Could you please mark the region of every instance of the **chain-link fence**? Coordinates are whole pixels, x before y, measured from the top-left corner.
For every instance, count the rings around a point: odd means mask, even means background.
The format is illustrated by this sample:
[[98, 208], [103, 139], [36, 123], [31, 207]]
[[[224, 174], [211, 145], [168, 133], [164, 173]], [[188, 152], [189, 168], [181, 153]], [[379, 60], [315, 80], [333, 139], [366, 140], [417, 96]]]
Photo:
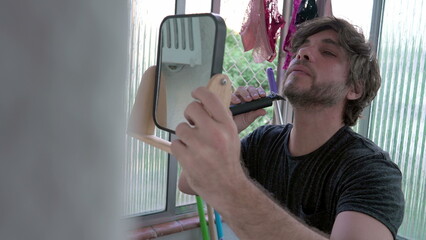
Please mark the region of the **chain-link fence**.
[[[269, 90], [268, 81], [266, 73], [266, 69], [270, 67], [275, 70], [277, 69], [278, 61], [276, 57], [273, 62], [255, 63], [252, 56], [252, 51], [244, 52], [244, 51], [240, 35], [232, 30], [228, 30], [226, 39], [224, 63], [223, 66], [223, 73], [229, 76], [233, 83], [233, 87], [236, 88], [239, 86], [253, 86], [258, 87], [260, 86], [268, 92]], [[273, 114], [273, 108], [271, 107], [266, 109], [267, 111], [267, 115], [258, 119], [250, 126], [240, 134], [241, 137], [245, 136], [259, 126], [266, 124], [271, 121]]]

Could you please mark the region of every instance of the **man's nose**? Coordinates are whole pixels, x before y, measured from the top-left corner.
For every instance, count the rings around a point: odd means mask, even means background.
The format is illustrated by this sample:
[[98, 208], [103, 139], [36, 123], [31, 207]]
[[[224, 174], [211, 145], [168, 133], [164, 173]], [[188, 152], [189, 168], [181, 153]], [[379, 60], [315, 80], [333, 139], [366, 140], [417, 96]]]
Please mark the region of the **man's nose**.
[[296, 57], [298, 60], [302, 60], [303, 58], [303, 60], [312, 61], [313, 59], [313, 57], [309, 49], [305, 47], [304, 48], [300, 48], [297, 53]]

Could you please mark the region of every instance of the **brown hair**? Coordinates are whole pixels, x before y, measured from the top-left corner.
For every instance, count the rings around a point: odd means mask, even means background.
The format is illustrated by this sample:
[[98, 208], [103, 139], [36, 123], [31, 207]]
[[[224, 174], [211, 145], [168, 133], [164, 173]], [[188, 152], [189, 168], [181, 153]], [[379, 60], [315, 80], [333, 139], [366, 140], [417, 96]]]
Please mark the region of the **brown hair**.
[[322, 31], [331, 29], [337, 32], [340, 44], [346, 51], [350, 65], [349, 74], [346, 84], [348, 86], [354, 86], [356, 92], [362, 92], [362, 94], [357, 100], [347, 100], [345, 107], [343, 117], [344, 124], [351, 126], [355, 125], [363, 109], [374, 99], [381, 84], [381, 78], [376, 57], [369, 44], [365, 39], [364, 34], [351, 24], [344, 20], [333, 17], [325, 17], [323, 18], [317, 18], [303, 23], [299, 27], [292, 39], [291, 48], [293, 55], [308, 37]]

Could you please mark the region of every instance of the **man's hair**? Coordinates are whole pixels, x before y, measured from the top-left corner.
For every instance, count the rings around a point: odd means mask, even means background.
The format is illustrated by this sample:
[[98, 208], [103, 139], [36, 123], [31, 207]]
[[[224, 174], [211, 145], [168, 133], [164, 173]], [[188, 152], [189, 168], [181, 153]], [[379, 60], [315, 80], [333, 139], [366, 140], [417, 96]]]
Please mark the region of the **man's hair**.
[[344, 110], [343, 119], [345, 124], [351, 126], [355, 125], [363, 110], [375, 97], [380, 86], [381, 80], [378, 63], [375, 54], [372, 50], [370, 45], [366, 40], [362, 32], [356, 28], [351, 24], [344, 20], [333, 17], [324, 17], [307, 21], [300, 25], [292, 39], [291, 46], [291, 51], [295, 54], [306, 39], [310, 36], [325, 30], [334, 30], [338, 35], [339, 44], [344, 48], [347, 54], [350, 66], [348, 77], [346, 81], [347, 86], [353, 86], [356, 92], [362, 92], [361, 97], [355, 100], [347, 100]]

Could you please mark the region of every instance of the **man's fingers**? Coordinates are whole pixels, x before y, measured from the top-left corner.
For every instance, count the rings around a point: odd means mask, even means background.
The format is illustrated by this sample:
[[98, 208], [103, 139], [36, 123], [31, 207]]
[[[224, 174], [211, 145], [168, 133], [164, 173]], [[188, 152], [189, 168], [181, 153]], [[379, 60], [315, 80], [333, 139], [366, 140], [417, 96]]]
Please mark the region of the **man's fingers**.
[[251, 123], [255, 121], [258, 117], [266, 115], [266, 110], [264, 109], [260, 109], [253, 111], [243, 114], [236, 116], [234, 116], [234, 120], [237, 126], [237, 129], [239, 133], [248, 127]]
[[239, 97], [236, 96], [234, 92], [231, 97], [231, 104], [238, 104], [242, 102]]
[[199, 87], [192, 92], [192, 97], [200, 101], [203, 107], [209, 114], [211, 118], [219, 122], [223, 123], [227, 121], [232, 121], [231, 115], [229, 109], [225, 108], [223, 103], [220, 100], [217, 95], [210, 91], [205, 87]]
[[186, 149], [186, 145], [179, 139], [174, 139], [176, 140], [173, 140], [171, 144], [171, 148], [172, 154], [176, 156], [180, 156], [185, 149]]
[[175, 131], [177, 137], [180, 139], [181, 143], [185, 146], [190, 143], [191, 139], [193, 138], [192, 134], [193, 130], [191, 126], [184, 122], [178, 124]]
[[191, 125], [198, 126], [202, 123], [205, 123], [212, 120], [212, 119], [209, 114], [204, 108], [201, 102], [194, 101], [188, 105], [184, 112], [184, 116], [188, 121]]
[[247, 114], [247, 119], [250, 123], [256, 120], [258, 117], [266, 115], [266, 110], [264, 109], [257, 109], [259, 110], [252, 111]]
[[261, 86], [256, 88], [252, 86], [248, 86], [247, 89], [248, 93], [249, 92], [253, 99], [258, 99], [262, 97], [265, 97], [266, 95], [266, 93]]
[[258, 94], [259, 92], [260, 97], [266, 97], [266, 93], [264, 89], [261, 87], [261, 86], [257, 88]]
[[258, 92], [257, 88], [256, 88], [252, 86], [249, 86], [248, 85], [247, 90], [249, 93], [249, 94], [253, 100], [259, 99], [260, 97], [260, 96]]
[[250, 97], [250, 92], [248, 91], [246, 87], [238, 87], [236, 91], [235, 90], [235, 95], [239, 97], [243, 102], [248, 102], [252, 100], [251, 95]]
[[190, 159], [191, 154], [192, 155], [189, 148], [188, 147], [181, 139], [176, 139], [172, 141], [171, 145], [171, 149], [172, 155], [176, 157], [184, 170], [185, 169], [187, 168], [187, 164], [192, 164], [186, 160]]
[[238, 87], [236, 91], [233, 94], [231, 101], [232, 104], [237, 104], [243, 102], [249, 102], [266, 96], [266, 93], [261, 86], [257, 88], [252, 86], [247, 86], [249, 87]]
[[186, 154], [187, 150], [187, 146], [179, 139], [176, 139], [172, 141], [171, 145], [171, 149], [172, 153], [176, 158], [181, 159], [185, 159], [184, 157]]

